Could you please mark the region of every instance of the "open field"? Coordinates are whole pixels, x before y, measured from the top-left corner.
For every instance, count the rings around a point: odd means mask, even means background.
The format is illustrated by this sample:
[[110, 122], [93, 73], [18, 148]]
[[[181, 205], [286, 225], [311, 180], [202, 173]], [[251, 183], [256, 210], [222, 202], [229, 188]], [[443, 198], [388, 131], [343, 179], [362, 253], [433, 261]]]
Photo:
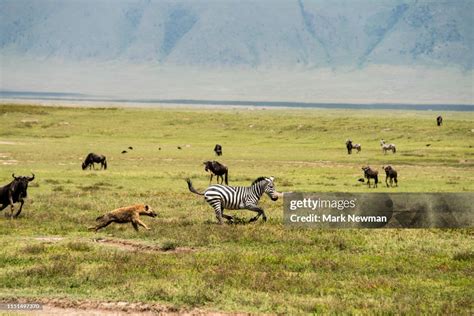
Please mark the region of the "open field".
[[[11, 220], [0, 214], [0, 297], [4, 300], [10, 298], [30, 298], [157, 303], [175, 309], [194, 309], [228, 312], [299, 313], [360, 312], [408, 314], [427, 313], [471, 314], [474, 307], [473, 229], [444, 230], [440, 229], [330, 230], [288, 229], [282, 225], [282, 201], [272, 202], [266, 196], [260, 201], [270, 221], [233, 225], [216, 225], [213, 210], [199, 197], [188, 191], [184, 178], [191, 177], [196, 188], [203, 190], [209, 181], [202, 165], [203, 160], [216, 159], [212, 149], [216, 143], [222, 144], [224, 155], [217, 160], [229, 166], [231, 185], [246, 185], [259, 176], [275, 176], [278, 191], [368, 192], [368, 188], [356, 180], [362, 176], [361, 166], [369, 164], [381, 171], [381, 165], [392, 164], [399, 172], [399, 188], [370, 188], [370, 192], [461, 192], [474, 190], [474, 112], [445, 112], [443, 127], [436, 127], [434, 112], [341, 110], [183, 109], [65, 108], [2, 104], [0, 108], [0, 183], [9, 183], [13, 172], [18, 175], [37, 174], [28, 190], [29, 196], [20, 218]], [[143, 218], [151, 230], [135, 232], [130, 225], [111, 225], [98, 233], [87, 231], [97, 216], [118, 207], [141, 202], [148, 203], [160, 214], [157, 218]], [[107, 171], [82, 171], [81, 162], [89, 151], [107, 155], [109, 167]], [[362, 145], [362, 153], [347, 155], [344, 142], [348, 137]], [[397, 145], [398, 153], [383, 155], [378, 144], [381, 138]], [[254, 213], [247, 211], [230, 211], [248, 220]]]

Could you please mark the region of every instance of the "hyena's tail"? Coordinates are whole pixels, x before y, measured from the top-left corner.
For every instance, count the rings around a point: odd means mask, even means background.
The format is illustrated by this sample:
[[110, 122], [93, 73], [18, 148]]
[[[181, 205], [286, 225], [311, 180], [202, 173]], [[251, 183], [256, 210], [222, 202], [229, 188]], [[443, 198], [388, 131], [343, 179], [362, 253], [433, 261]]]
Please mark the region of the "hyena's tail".
[[186, 181], [188, 185], [189, 190], [193, 193], [200, 195], [204, 195], [203, 193], [199, 192], [194, 188], [190, 179], [188, 178], [187, 177]]

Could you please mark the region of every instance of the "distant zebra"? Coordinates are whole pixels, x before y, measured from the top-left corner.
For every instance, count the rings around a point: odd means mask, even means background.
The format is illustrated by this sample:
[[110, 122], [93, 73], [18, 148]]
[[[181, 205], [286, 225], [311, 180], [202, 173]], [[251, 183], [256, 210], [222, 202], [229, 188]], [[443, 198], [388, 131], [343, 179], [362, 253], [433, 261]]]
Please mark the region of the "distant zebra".
[[391, 150], [394, 153], [396, 153], [396, 148], [395, 144], [386, 144], [384, 140], [382, 139], [381, 138], [380, 145], [382, 148], [383, 153], [386, 154], [386, 152]]
[[257, 206], [259, 200], [265, 192], [274, 202], [279, 198], [273, 182], [275, 177], [259, 177], [248, 187], [237, 187], [217, 184], [210, 186], [202, 193], [199, 192], [194, 188], [190, 179], [186, 179], [190, 191], [196, 194], [204, 196], [206, 201], [213, 207], [219, 224], [222, 224], [222, 217], [232, 223], [234, 217], [224, 214], [224, 209], [234, 210], [245, 209], [259, 213], [248, 221], [251, 222], [255, 221], [261, 216], [263, 216], [263, 221], [267, 220], [264, 210]]

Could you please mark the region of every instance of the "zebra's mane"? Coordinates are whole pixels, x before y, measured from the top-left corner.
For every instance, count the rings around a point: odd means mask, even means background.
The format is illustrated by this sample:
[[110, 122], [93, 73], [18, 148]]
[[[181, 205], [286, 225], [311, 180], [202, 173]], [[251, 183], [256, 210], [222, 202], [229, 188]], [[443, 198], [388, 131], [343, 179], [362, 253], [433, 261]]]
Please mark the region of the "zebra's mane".
[[260, 177], [253, 181], [252, 184], [253, 185], [261, 181], [266, 180], [267, 180], [267, 177], [262, 177], [264, 176]]

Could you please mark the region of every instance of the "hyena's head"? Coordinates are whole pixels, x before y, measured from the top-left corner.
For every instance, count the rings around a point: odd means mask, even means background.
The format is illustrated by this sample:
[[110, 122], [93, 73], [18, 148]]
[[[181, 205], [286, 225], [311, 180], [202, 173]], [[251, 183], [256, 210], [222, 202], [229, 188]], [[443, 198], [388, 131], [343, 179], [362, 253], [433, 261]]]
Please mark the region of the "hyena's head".
[[152, 209], [149, 205], [145, 205], [144, 207], [144, 211], [140, 214], [143, 215], [144, 215], [152, 217], [156, 217], [157, 215], [158, 214], [154, 211]]

